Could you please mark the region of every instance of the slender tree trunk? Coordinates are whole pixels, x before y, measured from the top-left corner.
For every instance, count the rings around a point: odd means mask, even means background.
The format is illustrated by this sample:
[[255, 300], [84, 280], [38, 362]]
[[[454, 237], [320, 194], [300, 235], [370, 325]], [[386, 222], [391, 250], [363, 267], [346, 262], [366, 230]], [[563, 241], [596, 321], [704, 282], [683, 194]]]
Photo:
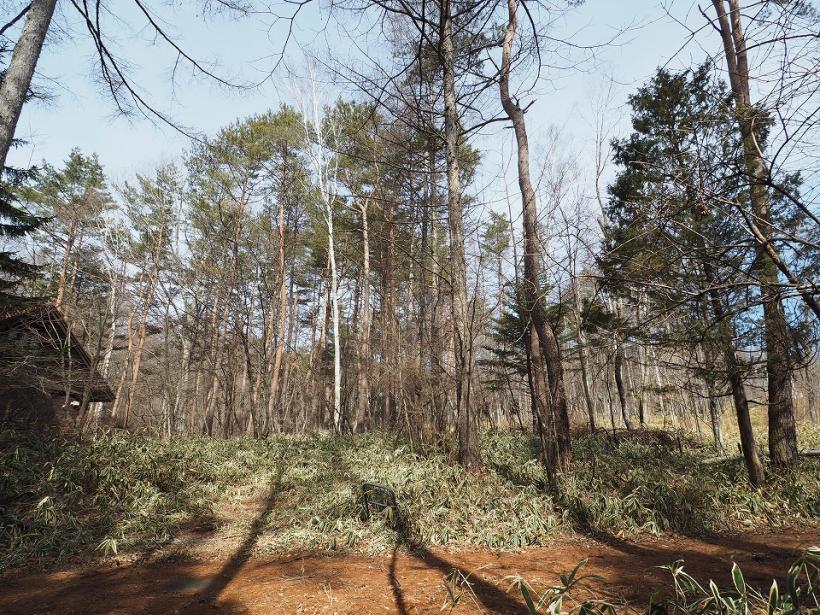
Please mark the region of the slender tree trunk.
[[741, 19], [739, 0], [728, 0], [730, 11], [727, 16], [723, 0], [712, 0], [717, 14], [737, 115], [737, 120], [743, 143], [744, 162], [750, 181], [750, 198], [753, 217], [741, 211], [755, 239], [757, 251], [756, 266], [764, 312], [768, 390], [769, 448], [773, 466], [790, 467], [796, 463], [798, 453], [792, 394], [792, 368], [789, 353], [790, 337], [781, 298], [778, 269], [789, 279], [818, 318], [820, 318], [820, 306], [805, 285], [799, 282], [785, 266], [774, 245], [771, 221], [770, 201], [766, 183], [768, 171], [758, 139], [763, 118], [751, 103], [747, 49]]
[[50, 24], [55, 10], [56, 0], [33, 0], [29, 6], [26, 20], [14, 49], [12, 56], [0, 87], [0, 169], [4, 168], [18, 122]]
[[[276, 347], [272, 369], [270, 392], [268, 400], [267, 416], [273, 418], [279, 399], [279, 389], [282, 359], [285, 346], [285, 337], [287, 322], [287, 284], [285, 252], [285, 211], [287, 199], [284, 169], [281, 181], [278, 217], [278, 265], [280, 280], [278, 318], [278, 326], [276, 340]], [[286, 167], [287, 155], [287, 149], [286, 147], [283, 158]]]
[[591, 392], [589, 380], [589, 373], [587, 357], [587, 339], [581, 325], [581, 315], [580, 300], [577, 287], [577, 281], [573, 279], [572, 283], [574, 322], [577, 341], [577, 351], [580, 367], [583, 392], [590, 426], [590, 431], [594, 433], [596, 429], [595, 407]]
[[[723, 304], [717, 290], [712, 288], [709, 293], [712, 310], [718, 323], [718, 333], [721, 345], [727, 376], [735, 407], [742, 450], [750, 482], [755, 487], [760, 487], [764, 482], [763, 468], [755, 444], [748, 403], [740, 367], [737, 360], [733, 339], [732, 327], [725, 312]], [[705, 269], [711, 280], [710, 267]]]
[[[274, 342], [276, 322], [273, 309], [271, 309], [263, 332], [262, 353], [253, 386], [251, 396], [254, 404], [258, 403], [260, 399], [263, 385], [263, 379], [272, 380], [273, 361], [272, 355], [276, 353], [273, 346]], [[273, 423], [272, 406], [269, 402], [265, 404], [265, 411], [263, 423], [261, 430], [262, 436], [267, 436], [272, 430]]]
[[[503, 109], [513, 125], [518, 149], [517, 163], [519, 183], [522, 199], [524, 234], [524, 290], [527, 310], [540, 345], [540, 353], [545, 361], [548, 373], [549, 405], [539, 403], [535, 406], [544, 414], [540, 416], [541, 428], [546, 430], [550, 437], [555, 439], [555, 455], [547, 455], [555, 465], [553, 471], [557, 469], [568, 470], [571, 460], [571, 453], [567, 404], [560, 350], [556, 335], [548, 321], [541, 296], [540, 285], [541, 271], [538, 232], [536, 195], [530, 178], [528, 137], [525, 124], [524, 111], [512, 98], [509, 91], [512, 49], [517, 25], [517, 0], [507, 0], [508, 23], [502, 47], [502, 62], [500, 74], [500, 95]], [[534, 356], [531, 363], [537, 365]]]
[[186, 422], [185, 410], [187, 405], [191, 366], [192, 342], [189, 332], [184, 331], [180, 334], [182, 349], [182, 356], [180, 368], [181, 372], [178, 379], [175, 393], [174, 412], [174, 416], [178, 424], [185, 426]]
[[323, 428], [327, 427], [326, 420], [326, 416], [328, 408], [328, 401], [327, 364], [328, 360], [327, 343], [327, 337], [329, 326], [330, 311], [329, 302], [330, 291], [329, 284], [325, 284], [324, 289], [321, 314], [321, 321], [319, 337], [317, 349], [318, 357], [318, 363], [316, 383], [316, 393], [315, 400], [314, 417], [317, 427]]
[[138, 328], [137, 341], [131, 367], [131, 372], [128, 387], [126, 392], [125, 413], [125, 425], [127, 426], [128, 418], [130, 415], [133, 401], [140, 372], [143, 352], [147, 335], [147, 323], [151, 305], [153, 300], [157, 277], [159, 272], [159, 264], [155, 262], [149, 275], [143, 298], [143, 305], [138, 324]]
[[[205, 426], [207, 435], [212, 436], [213, 432], [214, 421], [217, 417], [217, 410], [223, 409], [217, 406], [220, 378], [225, 349], [224, 337], [226, 333], [225, 329], [230, 315], [239, 264], [239, 242], [241, 235], [241, 225], [237, 223], [234, 232], [227, 282], [225, 286], [224, 301], [221, 319], [217, 315], [218, 310], [216, 305], [213, 321], [213, 346], [211, 366], [211, 383], [206, 392], [205, 407]], [[239, 202], [244, 202], [245, 192]]]
[[63, 307], [68, 283], [68, 273], [72, 254], [77, 235], [77, 229], [78, 221], [76, 216], [72, 215], [69, 223], [59, 278], [58, 279], [58, 285], [55, 302], [56, 307]]
[[665, 401], [666, 399], [666, 394], [664, 391], [664, 385], [661, 376], [660, 365], [660, 361], [658, 357], [658, 351], [650, 346], [652, 353], [654, 382], [656, 393], [658, 400], [658, 409], [664, 420], [664, 426], [666, 421], [667, 413]]
[[[286, 344], [286, 348], [290, 348], [296, 345], [294, 341], [294, 330], [298, 308], [298, 298], [294, 291], [295, 286], [294, 281], [293, 268], [291, 265], [289, 300], [291, 305], [287, 333]], [[284, 364], [281, 390], [283, 395], [287, 395], [290, 376], [291, 366], [290, 353], [286, 352], [283, 359]], [[290, 404], [283, 402], [283, 414], [287, 419], [285, 422], [285, 427], [288, 431], [292, 431], [295, 426], [295, 420], [292, 419], [290, 411]]]
[[435, 207], [431, 212], [432, 267], [431, 278], [431, 295], [433, 302], [430, 312], [429, 326], [430, 334], [431, 392], [431, 405], [433, 409], [434, 427], [436, 434], [446, 434], [449, 428], [448, 414], [446, 410], [449, 403], [449, 395], [447, 386], [448, 376], [446, 369], [446, 350], [449, 346], [449, 338], [452, 334], [451, 328], [442, 323], [443, 312], [442, 307], [446, 290], [441, 283], [443, 270], [439, 262], [435, 249], [439, 244], [439, 227], [437, 213]]
[[[115, 394], [115, 399], [112, 408], [112, 418], [119, 419], [120, 409], [124, 402], [123, 392], [129, 371], [130, 363], [132, 359], [134, 333], [133, 328], [134, 318], [136, 317], [139, 306], [135, 303], [130, 311], [126, 326], [127, 346], [125, 360], [122, 367], [118, 384]], [[144, 272], [141, 272], [137, 285], [141, 287], [144, 277]], [[124, 429], [128, 424], [123, 424]]]
[[611, 425], [613, 436], [614, 439], [616, 432], [616, 415], [613, 400], [611, 388], [611, 380], [609, 372], [609, 368], [607, 364], [605, 371], [606, 371], [606, 376], [605, 380], [606, 384], [606, 390], [608, 399], [608, 403]]
[[432, 209], [435, 205], [435, 146], [433, 138], [428, 138], [426, 143], [427, 149], [425, 157], [426, 166], [425, 197], [422, 206], [419, 266], [419, 285], [420, 289], [419, 298], [418, 323], [418, 358], [420, 369], [423, 370], [428, 367], [430, 347], [428, 313], [428, 308], [431, 302], [428, 272], [431, 266], [430, 225], [432, 214]]
[[[122, 287], [120, 281], [121, 277], [116, 278], [112, 271], [110, 277], [110, 293], [108, 306], [109, 310], [110, 324], [105, 349], [99, 369], [99, 373], [106, 382], [109, 375], [111, 362], [116, 336], [118, 309]], [[92, 421], [97, 424], [102, 414], [103, 402], [95, 402], [91, 406], [87, 423]]]
[[744, 457], [751, 484], [756, 487], [762, 486], [764, 479], [763, 470], [755, 444], [753, 431], [745, 389], [733, 346], [730, 340], [724, 352], [729, 382], [735, 406], [741, 442], [741, 447]]
[[[229, 294], [230, 290], [219, 284], [216, 288], [212, 308], [207, 341], [208, 355], [208, 366], [213, 372], [212, 379], [217, 378], [216, 367], [220, 337], [219, 332], [221, 325], [219, 315], [222, 309], [221, 301], [224, 294]], [[209, 401], [210, 386], [205, 392], [205, 396], [202, 405], [202, 424], [203, 432], [207, 435], [211, 435], [213, 427], [213, 418]], [[196, 394], [194, 398], [194, 403], [199, 405], [204, 383], [204, 374], [200, 370], [196, 382]]]
[[395, 202], [391, 199], [381, 196], [384, 227], [382, 247], [381, 280], [382, 285], [381, 300], [382, 358], [384, 378], [382, 386], [384, 391], [383, 408], [383, 414], [386, 424], [391, 428], [395, 427], [399, 418], [398, 414], [396, 385], [398, 378], [396, 326], [395, 256]]
[[329, 202], [327, 206], [328, 250], [330, 266], [330, 297], [334, 348], [333, 359], [333, 411], [332, 422], [337, 432], [341, 430], [342, 421], [341, 390], [341, 351], [340, 328], [340, 316], [338, 290], [338, 278], [335, 249], [332, 206]]
[[455, 81], [455, 50], [451, 9], [452, 5], [446, 0], [440, 0], [442, 29], [440, 39], [441, 58], [443, 67], [443, 85], [445, 117], [445, 143], [446, 147], [450, 249], [450, 272], [451, 302], [454, 336], [457, 423], [458, 427], [459, 461], [467, 469], [480, 469], [482, 465], [477, 424], [471, 408], [471, 391], [474, 362], [472, 332], [470, 325], [467, 292], [463, 211], [459, 156], [462, 134], [458, 112]]
[[357, 433], [365, 430], [368, 413], [370, 392], [369, 376], [371, 311], [370, 288], [370, 267], [368, 213], [367, 215], [368, 203], [364, 199], [360, 204], [360, 208], [362, 227], [362, 251], [363, 259], [362, 282], [362, 312], [359, 330], [359, 338], [357, 352], [357, 405], [353, 429]]
[[710, 420], [715, 447], [721, 451], [724, 451], [724, 446], [721, 425], [721, 415], [719, 398], [715, 389], [715, 384], [712, 377], [707, 382], [707, 392]]
[[[639, 377], [639, 382], [637, 387], [638, 399], [638, 411], [640, 427], [645, 428], [649, 422], [648, 410], [645, 401], [646, 375], [646, 363], [647, 351], [639, 338], [636, 344], [636, 349]], [[640, 326], [643, 312], [642, 308], [643, 302], [643, 296], [639, 296], [636, 305], [636, 323]]]
[[634, 427], [630, 418], [627, 404], [622, 372], [624, 358], [623, 343], [617, 339], [617, 334], [613, 336], [615, 348], [613, 368], [618, 397], [623, 421], [628, 431], [632, 431]]
[[806, 394], [808, 417], [815, 424], [820, 423], [820, 409], [817, 402], [818, 383], [817, 378], [813, 378], [812, 365], [806, 365], [803, 371], [804, 379], [806, 390]]

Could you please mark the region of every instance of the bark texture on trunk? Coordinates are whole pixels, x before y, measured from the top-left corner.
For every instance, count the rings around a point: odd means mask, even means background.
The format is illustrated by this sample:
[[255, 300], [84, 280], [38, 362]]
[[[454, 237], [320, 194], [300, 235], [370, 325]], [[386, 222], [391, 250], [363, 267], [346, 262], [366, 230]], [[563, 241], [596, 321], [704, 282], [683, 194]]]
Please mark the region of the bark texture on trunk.
[[29, 7], [25, 23], [17, 42], [0, 88], [0, 169], [4, 168], [18, 122], [53, 15], [56, 5], [56, 0], [33, 0]]
[[[517, 25], [517, 0], [507, 0], [508, 23], [502, 46], [502, 62], [500, 74], [500, 95], [503, 109], [513, 125], [518, 149], [517, 164], [519, 184], [522, 200], [524, 235], [524, 288], [526, 307], [539, 344], [539, 353], [547, 366], [548, 395], [539, 392], [538, 382], [534, 383], [532, 392], [536, 397], [541, 427], [552, 441], [549, 445], [552, 450], [544, 457], [554, 466], [547, 471], [564, 470], [569, 468], [571, 455], [568, 412], [560, 350], [557, 338], [548, 320], [541, 296], [539, 281], [541, 277], [540, 246], [538, 235], [536, 194], [531, 183], [528, 139], [523, 109], [512, 98], [509, 91], [512, 51]], [[530, 364], [538, 371], [537, 357], [533, 356]]]
[[369, 232], [367, 211], [368, 207], [367, 201], [363, 201], [360, 205], [362, 228], [363, 255], [362, 288], [362, 314], [360, 323], [357, 353], [357, 404], [354, 422], [352, 427], [354, 432], [362, 432], [366, 427], [369, 405], [370, 389], [369, 374], [371, 301], [370, 297], [370, 283]]
[[447, 0], [441, 0], [441, 57], [443, 68], [443, 86], [445, 117], [445, 133], [450, 249], [450, 273], [451, 301], [454, 335], [456, 398], [459, 452], [459, 462], [467, 469], [477, 469], [482, 466], [478, 428], [471, 406], [471, 389], [474, 363], [472, 334], [469, 319], [466, 271], [463, 208], [461, 196], [459, 149], [461, 138], [461, 128], [457, 106], [455, 79], [455, 52], [451, 6]]
[[[780, 256], [772, 240], [768, 189], [767, 191], [768, 170], [757, 135], [755, 121], [766, 119], [752, 106], [749, 82], [749, 69], [747, 47], [741, 19], [739, 0], [711, 0], [717, 14], [718, 28], [722, 41], [729, 75], [730, 85], [736, 108], [738, 124], [743, 141], [744, 160], [751, 182], [751, 195], [753, 218], [742, 212], [758, 249], [758, 260], [765, 261], [776, 279], [778, 269], [799, 294], [818, 319], [820, 319], [820, 305], [814, 295], [817, 286], [798, 279]], [[728, 3], [728, 14], [724, 3]]]
[[797, 461], [798, 450], [792, 396], [792, 370], [790, 356], [790, 337], [781, 298], [778, 269], [797, 289], [807, 304], [820, 319], [820, 308], [808, 289], [798, 281], [784, 264], [773, 241], [770, 201], [767, 185], [768, 170], [757, 137], [760, 133], [755, 123], [762, 119], [751, 103], [747, 51], [738, 0], [728, 0], [728, 14], [723, 0], [712, 0], [718, 19], [718, 26], [722, 39], [743, 147], [744, 162], [750, 182], [751, 217], [741, 210], [755, 240], [757, 254], [756, 273], [759, 281], [764, 315], [768, 390], [769, 450], [773, 466], [792, 467]]
[[[756, 448], [742, 373], [736, 356], [733, 338], [732, 326], [726, 315], [723, 303], [714, 286], [709, 293], [712, 311], [718, 323], [718, 332], [724, 363], [736, 413], [741, 443], [741, 447], [750, 482], [755, 487], [759, 487], [763, 484], [765, 479], [761, 462]], [[710, 268], [706, 268], [707, 276]]]

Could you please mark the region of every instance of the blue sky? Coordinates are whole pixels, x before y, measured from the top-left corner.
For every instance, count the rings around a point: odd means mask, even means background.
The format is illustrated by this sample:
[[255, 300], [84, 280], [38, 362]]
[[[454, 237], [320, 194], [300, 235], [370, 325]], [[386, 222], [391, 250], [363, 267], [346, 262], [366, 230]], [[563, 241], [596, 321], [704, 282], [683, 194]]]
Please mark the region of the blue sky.
[[[547, 73], [537, 87], [537, 101], [527, 115], [535, 151], [544, 150], [548, 131], [558, 128], [562, 143], [583, 161], [595, 157], [591, 123], [595, 107], [589, 100], [601, 98], [611, 87], [609, 127], [616, 134], [626, 130], [624, 105], [627, 95], [650, 76], [658, 65], [671, 61], [670, 67], [686, 66], [703, 58], [703, 51], [694, 44], [679, 52], [688, 32], [667, 15], [659, 0], [589, 0], [558, 28], [556, 34], [582, 44], [606, 40], [618, 29], [631, 25], [618, 44], [599, 51], [597, 64], [591, 70]], [[189, 144], [183, 135], [139, 117], [127, 118], [116, 115], [114, 106], [96, 82], [92, 48], [69, 4], [61, 1], [60, 32], [50, 40], [38, 66], [38, 82], [53, 94], [52, 102], [28, 104], [24, 111], [16, 134], [29, 143], [13, 152], [9, 162], [20, 165], [62, 161], [73, 147], [97, 153], [114, 183], [178, 158]], [[281, 69], [253, 90], [236, 92], [204, 79], [188, 78], [190, 71], [181, 69], [174, 89], [170, 77], [174, 57], [163, 45], [153, 45], [138, 16], [127, 11], [109, 19], [109, 30], [119, 55], [128, 60], [147, 100], [182, 124], [209, 135], [237, 118], [264, 111], [289, 99], [292, 79]], [[284, 24], [272, 25], [270, 15], [238, 20], [225, 17], [203, 19], [191, 10], [170, 8], [164, 3], [156, 2], [159, 14], [168, 19], [169, 29], [195, 57], [215, 62], [218, 74], [253, 83], [265, 78], [285, 37]], [[329, 21], [326, 13], [312, 4], [299, 20], [287, 63], [297, 71], [304, 56], [299, 46], [338, 58], [354, 54], [349, 40]], [[508, 155], [508, 132], [496, 128], [494, 133], [480, 137], [478, 146], [486, 150], [485, 167], [497, 167]], [[704, 23], [689, 1], [667, 2], [673, 15], [698, 26]], [[0, 5], [14, 7], [21, 2], [7, 1]]]

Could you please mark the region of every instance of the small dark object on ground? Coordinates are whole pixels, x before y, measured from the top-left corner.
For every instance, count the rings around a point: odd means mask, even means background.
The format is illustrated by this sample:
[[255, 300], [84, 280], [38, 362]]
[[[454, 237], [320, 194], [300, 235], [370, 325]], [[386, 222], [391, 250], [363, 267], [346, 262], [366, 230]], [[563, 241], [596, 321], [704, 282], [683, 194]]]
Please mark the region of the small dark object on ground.
[[364, 519], [369, 521], [371, 514], [371, 507], [377, 511], [382, 511], [388, 509], [392, 510], [394, 524], [398, 525], [400, 516], [399, 509], [394, 491], [388, 487], [374, 483], [362, 483], [362, 501], [364, 513]]

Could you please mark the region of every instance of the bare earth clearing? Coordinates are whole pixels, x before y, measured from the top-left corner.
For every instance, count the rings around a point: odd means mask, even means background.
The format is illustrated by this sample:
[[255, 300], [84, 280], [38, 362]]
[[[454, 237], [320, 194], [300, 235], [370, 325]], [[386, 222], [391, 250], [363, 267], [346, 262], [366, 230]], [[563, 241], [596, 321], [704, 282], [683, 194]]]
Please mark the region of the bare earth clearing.
[[200, 547], [213, 543], [212, 557], [169, 554], [143, 558], [134, 562], [34, 574], [10, 573], [1, 578], [0, 612], [11, 615], [34, 613], [86, 614], [119, 613], [352, 613], [439, 613], [448, 596], [443, 578], [455, 568], [470, 574], [473, 596], [465, 589], [454, 613], [525, 613], [519, 592], [509, 590], [509, 575], [520, 574], [538, 588], [554, 584], [559, 573], [570, 571], [580, 559], [589, 558], [586, 573], [601, 575], [604, 580], [587, 583], [588, 590], [600, 599], [631, 603], [638, 611], [646, 607], [653, 589], [668, 582], [668, 574], [653, 567], [684, 559], [688, 570], [701, 579], [714, 578], [719, 585], [728, 585], [731, 562], [738, 562], [750, 584], [768, 588], [772, 578], [781, 577], [801, 550], [820, 543], [820, 528], [805, 527], [700, 539], [668, 536], [637, 543], [608, 536], [557, 539], [554, 546], [515, 553], [422, 551], [413, 553], [399, 547], [392, 553], [374, 557], [307, 555], [278, 558], [251, 557], [257, 537], [253, 533], [242, 542], [200, 540]]

